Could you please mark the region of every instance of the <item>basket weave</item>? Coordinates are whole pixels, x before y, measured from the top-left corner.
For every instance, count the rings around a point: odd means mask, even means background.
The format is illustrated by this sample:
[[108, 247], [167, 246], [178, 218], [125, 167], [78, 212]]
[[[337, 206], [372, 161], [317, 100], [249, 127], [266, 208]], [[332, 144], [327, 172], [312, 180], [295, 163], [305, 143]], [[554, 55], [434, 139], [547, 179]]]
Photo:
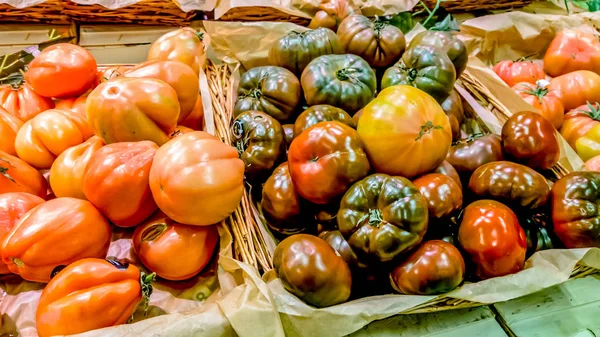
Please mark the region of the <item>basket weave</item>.
[[13, 7], [8, 4], [0, 4], [0, 16], [2, 23], [33, 23], [56, 24], [69, 24], [72, 20], [63, 11], [63, 6], [59, 0], [48, 0], [38, 5], [21, 9]]
[[239, 7], [233, 8], [219, 18], [220, 21], [263, 21], [286, 22], [291, 22], [299, 25], [306, 26], [310, 23], [310, 19], [289, 14], [272, 7], [265, 7], [253, 6], [251, 7]]
[[[440, 6], [450, 13], [456, 13], [480, 11], [503, 10], [509, 10], [524, 7], [534, 1], [532, 0], [448, 0], [444, 1], [441, 1]], [[435, 7], [437, 1], [433, 0], [424, 0], [423, 2], [431, 9]]]

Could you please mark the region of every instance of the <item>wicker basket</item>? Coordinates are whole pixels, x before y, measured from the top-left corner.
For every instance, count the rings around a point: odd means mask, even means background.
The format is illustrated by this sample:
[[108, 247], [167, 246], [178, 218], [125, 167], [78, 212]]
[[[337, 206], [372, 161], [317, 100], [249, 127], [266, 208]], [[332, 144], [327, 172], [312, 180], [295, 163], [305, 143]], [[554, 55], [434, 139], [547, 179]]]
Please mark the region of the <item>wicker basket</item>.
[[56, 24], [68, 24], [72, 21], [67, 14], [63, 12], [64, 9], [60, 0], [49, 0], [31, 7], [21, 8], [17, 8], [5, 3], [0, 4], [0, 17], [3, 23], [33, 23]]
[[304, 17], [292, 15], [273, 7], [263, 7], [254, 6], [250, 7], [236, 7], [231, 9], [218, 19], [222, 21], [264, 21], [285, 22], [289, 22], [304, 26], [306, 26], [310, 23], [310, 19]]
[[[447, 0], [445, 1], [441, 1], [440, 6], [450, 13], [459, 13], [481, 11], [504, 10], [509, 10], [524, 7], [534, 1], [532, 0]], [[430, 8], [434, 8], [436, 4], [436, 0], [424, 0], [424, 3]]]

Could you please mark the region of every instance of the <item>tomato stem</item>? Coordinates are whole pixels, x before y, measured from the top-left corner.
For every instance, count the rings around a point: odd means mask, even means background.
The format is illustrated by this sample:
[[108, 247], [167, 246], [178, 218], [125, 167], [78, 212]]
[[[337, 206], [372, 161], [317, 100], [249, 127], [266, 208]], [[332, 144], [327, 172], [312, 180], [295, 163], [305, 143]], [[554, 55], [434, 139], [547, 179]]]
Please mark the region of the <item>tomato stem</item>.
[[203, 42], [204, 38], [204, 33], [202, 32], [196, 32], [196, 34], [195, 34], [199, 39], [199, 40]]
[[421, 140], [423, 136], [432, 132], [433, 130], [438, 129], [442, 129], [444, 128], [440, 125], [434, 125], [432, 121], [427, 121], [423, 126], [422, 124], [421, 129], [418, 136], [415, 139], [415, 141]]
[[538, 84], [537, 83], [535, 88], [534, 88], [528, 85], [525, 86], [529, 89], [528, 90], [524, 90], [524, 92], [530, 95], [537, 97], [541, 105], [542, 102], [543, 104], [543, 99], [549, 92], [548, 88], [543, 87]]
[[378, 209], [369, 209], [367, 213], [362, 217], [359, 219], [359, 223], [363, 223], [366, 219], [368, 221], [368, 225], [372, 226], [377, 228], [383, 221], [382, 212]]
[[0, 174], [14, 183], [16, 183], [16, 181], [14, 179], [8, 172], [9, 169], [5, 167], [0, 167]]
[[141, 236], [142, 242], [147, 241], [153, 241], [162, 235], [162, 234], [168, 227], [169, 226], [165, 223], [157, 223], [159, 224], [155, 224], [148, 228], [143, 231]]
[[533, 53], [535, 54], [530, 54], [519, 58], [513, 61], [514, 62], [521, 62], [526, 61], [533, 57], [537, 55], [537, 53]]
[[150, 297], [153, 291], [152, 282], [155, 281], [156, 273], [147, 274], [144, 272], [140, 272], [140, 282], [142, 294], [143, 299], [142, 299], [144, 307], [144, 316], [147, 317], [148, 308]]
[[24, 266], [24, 265], [23, 261], [17, 258], [13, 258], [12, 261], [16, 266], [20, 267]]

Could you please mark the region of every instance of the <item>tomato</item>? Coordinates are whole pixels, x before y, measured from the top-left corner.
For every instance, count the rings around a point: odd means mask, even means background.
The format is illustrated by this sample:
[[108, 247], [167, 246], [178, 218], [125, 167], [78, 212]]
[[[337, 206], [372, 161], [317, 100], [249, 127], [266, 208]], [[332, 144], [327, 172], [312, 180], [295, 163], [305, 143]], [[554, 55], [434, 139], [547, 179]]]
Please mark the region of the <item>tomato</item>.
[[171, 133], [171, 138], [187, 133], [197, 131], [182, 125], [178, 125], [173, 133], [172, 135]]
[[48, 337], [58, 335], [70, 335], [126, 323], [131, 317], [137, 306], [140, 302], [147, 303], [149, 297], [152, 292], [151, 282], [154, 275], [146, 275], [133, 265], [127, 263], [123, 264], [116, 261], [109, 261], [92, 258], [87, 258], [75, 262], [62, 269], [48, 284], [42, 293], [36, 311], [36, 328], [40, 337]]
[[517, 61], [505, 60], [498, 63], [493, 67], [493, 70], [510, 88], [522, 82], [534, 84], [539, 80], [545, 79], [546, 75], [544, 72], [542, 65], [531, 61]]
[[171, 60], [181, 62], [189, 66], [199, 75], [200, 70], [205, 68], [207, 57], [205, 50], [205, 45], [203, 41], [203, 33], [197, 32], [193, 29], [188, 27], [184, 27], [165, 34], [158, 38], [151, 46], [148, 55], [148, 60]]
[[61, 43], [47, 47], [28, 64], [28, 69], [24, 76], [27, 83], [39, 94], [44, 97], [65, 98], [70, 98], [79, 96], [85, 93], [95, 84], [97, 77], [97, 63], [93, 56], [84, 48], [77, 45], [65, 43]]
[[565, 116], [564, 123], [560, 130], [561, 135], [562, 135], [572, 148], [576, 149], [576, 143], [578, 139], [586, 134], [591, 128], [600, 123], [600, 104], [597, 103], [594, 105], [588, 103], [570, 111]]
[[281, 122], [285, 121], [291, 117], [296, 108], [299, 103], [302, 89], [297, 77], [291, 72], [285, 68], [270, 66], [252, 68], [242, 75], [238, 88], [238, 96], [234, 108], [234, 117], [245, 111], [254, 110], [263, 111]]
[[[6, 238], [16, 224], [25, 213], [44, 202], [44, 199], [29, 193], [21, 192], [9, 192], [0, 194], [0, 244]], [[10, 273], [8, 266], [0, 260], [0, 274], [5, 274]], [[0, 245], [0, 257], [1, 255], [1, 247]]]
[[518, 95], [522, 97], [524, 101], [531, 105], [553, 124], [556, 129], [560, 129], [564, 119], [564, 106], [558, 96], [552, 91], [538, 83], [534, 86], [529, 83], [522, 82], [514, 86], [513, 89]]
[[314, 16], [307, 28], [314, 29], [319, 27], [328, 28], [336, 32], [339, 25], [345, 18], [354, 13], [361, 13], [360, 9], [350, 1], [346, 0], [323, 0], [318, 7], [320, 9]]
[[112, 222], [121, 227], [131, 227], [139, 224], [155, 212], [157, 208], [152, 196], [149, 185], [149, 179], [150, 169], [158, 147], [153, 142], [147, 141], [127, 142], [111, 144], [102, 147], [92, 154], [83, 174], [82, 187], [85, 197]]
[[56, 109], [52, 109], [43, 112], [25, 123], [18, 132], [15, 141], [15, 148], [19, 157], [33, 166], [40, 169], [49, 169], [57, 156], [70, 147], [81, 144], [89, 138], [93, 136], [93, 132], [90, 128], [85, 118], [70, 111]]
[[95, 136], [90, 138], [85, 142], [79, 145], [74, 146], [61, 153], [54, 162], [50, 170], [49, 182], [53, 192], [56, 197], [71, 197], [86, 200], [83, 190], [83, 181], [85, 170], [92, 157], [104, 144], [100, 137]]
[[192, 225], [212, 225], [225, 219], [237, 208], [244, 193], [244, 162], [238, 158], [238, 151], [233, 147], [225, 144], [215, 137], [205, 132], [196, 131], [181, 135], [171, 140], [157, 151], [150, 172], [150, 186], [154, 199], [161, 210], [170, 218], [180, 223]]
[[346, 263], [327, 242], [314, 236], [303, 234], [298, 234], [289, 237], [279, 243], [273, 255], [273, 261], [274, 269], [279, 277], [285, 289], [311, 305], [318, 307], [325, 307], [345, 302], [350, 296], [352, 281], [350, 270]]
[[460, 173], [469, 175], [479, 167], [485, 164], [496, 161], [500, 161], [504, 159], [502, 148], [502, 144], [501, 137], [497, 135], [492, 135], [474, 134], [465, 139], [461, 139], [454, 144], [449, 151], [446, 160], [449, 163]]
[[291, 144], [294, 138], [294, 124], [283, 124], [282, 127], [284, 134], [287, 150], [288, 149]]
[[315, 105], [307, 109], [297, 117], [294, 126], [294, 136], [298, 136], [305, 130], [318, 123], [326, 121], [337, 121], [347, 125], [355, 129], [356, 125], [351, 116], [341, 109], [328, 105]]
[[456, 90], [452, 90], [449, 96], [441, 105], [442, 108], [448, 117], [449, 119], [452, 132], [452, 139], [457, 140], [461, 137], [461, 126], [465, 120], [465, 116], [461, 97]]
[[169, 135], [175, 130], [179, 116], [180, 107], [178, 102], [177, 93], [170, 85], [158, 79], [142, 78], [118, 78], [101, 84], [91, 92], [87, 99], [86, 108], [87, 119], [94, 132], [108, 144], [119, 142], [126, 142], [150, 140], [161, 146], [169, 140]]
[[426, 30], [414, 36], [407, 49], [411, 49], [419, 45], [427, 45], [444, 51], [454, 66], [456, 71], [456, 78], [459, 78], [460, 76], [466, 68], [468, 57], [467, 49], [463, 42], [453, 32], [447, 31]]
[[98, 67], [97, 80], [96, 86], [102, 83], [121, 76], [128, 70], [134, 67], [132, 66], [125, 66], [117, 65], [119, 66], [102, 67]]
[[531, 215], [527, 214], [518, 214], [519, 222], [525, 232], [527, 239], [527, 249], [526, 258], [527, 258], [539, 251], [557, 248], [561, 248], [562, 246], [558, 238], [551, 229], [552, 227], [550, 211]]
[[357, 132], [350, 127], [339, 122], [330, 121], [317, 124], [307, 129], [295, 138], [290, 147], [288, 157], [290, 173], [297, 191], [304, 199], [317, 204], [327, 204], [343, 194], [353, 183], [363, 178], [368, 174], [370, 166], [361, 141]]
[[202, 97], [198, 95], [194, 108], [187, 118], [180, 123], [180, 126], [184, 126], [196, 131], [202, 131], [204, 127], [204, 110], [203, 106]]
[[600, 247], [600, 214], [598, 206], [600, 199], [600, 172], [573, 172], [557, 181], [553, 186], [552, 191], [552, 218], [555, 233], [566, 248]]
[[86, 104], [87, 96], [79, 96], [81, 97], [61, 100], [56, 103], [56, 109], [68, 110], [84, 118], [87, 118], [86, 113]]
[[600, 155], [600, 125], [594, 125], [584, 134], [576, 140], [575, 145], [575, 150], [582, 160], [586, 161], [590, 159], [595, 156]]
[[442, 103], [448, 98], [454, 87], [454, 83], [456, 80], [456, 71], [453, 64], [446, 54], [432, 46], [418, 45], [404, 53], [401, 60], [393, 66], [387, 69], [384, 74], [380, 85], [384, 89], [388, 87], [401, 84], [412, 86], [421, 90], [432, 96], [438, 103]]
[[541, 174], [530, 168], [519, 164], [506, 161], [496, 161], [481, 166], [474, 171], [469, 182], [469, 188], [473, 193], [482, 198], [490, 198], [526, 209], [535, 209], [546, 204], [550, 195], [550, 187], [547, 181]]
[[366, 268], [367, 266], [361, 263], [358, 258], [356, 254], [345, 238], [343, 236], [339, 230], [327, 231], [327, 230], [320, 233], [318, 237], [328, 243], [344, 260], [351, 268], [353, 267]]
[[402, 263], [394, 268], [390, 275], [390, 279], [393, 287], [400, 293], [411, 295], [425, 295], [442, 294], [450, 291], [456, 288], [463, 281], [465, 273], [465, 263], [458, 249], [451, 244], [440, 240], [432, 240], [424, 243]]
[[11, 192], [24, 192], [36, 195], [42, 198], [46, 198], [47, 194], [47, 184], [46, 180], [41, 173], [22, 160], [17, 157], [12, 156], [4, 152], [0, 151], [0, 194]]
[[269, 63], [273, 65], [285, 68], [300, 77], [305, 67], [315, 58], [322, 55], [337, 54], [342, 54], [344, 49], [340, 46], [340, 42], [335, 32], [327, 28], [317, 28], [317, 29], [300, 32], [292, 31], [275, 42], [271, 47], [269, 51]]
[[251, 180], [256, 179], [260, 179], [268, 177], [278, 163], [281, 158], [285, 156], [286, 150], [285, 138], [282, 127], [278, 121], [264, 112], [258, 111], [246, 111], [237, 116], [233, 122], [231, 127], [232, 133], [232, 143], [237, 149], [241, 159], [244, 161], [246, 177]]
[[319, 10], [314, 16], [311, 20], [308, 27], [310, 29], [327, 28], [335, 32], [337, 31], [337, 27], [339, 23], [337, 19], [333, 16], [322, 10]]
[[377, 17], [372, 21], [367, 17], [360, 14], [354, 14], [345, 18], [338, 27], [337, 34], [343, 49], [349, 54], [353, 54], [363, 58], [373, 67], [387, 67], [391, 65], [399, 59], [404, 51], [406, 46], [406, 41], [404, 35], [400, 29]]
[[371, 163], [377, 172], [411, 178], [435, 169], [445, 158], [451, 145], [452, 139], [451, 127], [448, 119], [437, 102], [421, 90], [408, 86], [401, 85], [388, 88], [379, 93], [378, 97], [363, 109], [363, 113], [358, 123], [357, 131], [363, 141]]
[[362, 109], [358, 111], [352, 116], [352, 118], [355, 124], [358, 124], [358, 122], [361, 116], [362, 116], [362, 111], [363, 111]]
[[176, 92], [180, 108], [180, 113], [178, 118], [178, 122], [184, 121], [190, 115], [194, 108], [198, 98], [199, 88], [199, 80], [193, 69], [185, 64], [177, 61], [163, 60], [151, 60], [142, 63], [123, 73], [123, 77], [130, 78], [151, 78], [163, 81], [171, 86]]
[[565, 111], [568, 111], [577, 107], [584, 105], [588, 102], [595, 103], [600, 95], [600, 75], [597, 74], [590, 71], [580, 70], [553, 78], [550, 82], [548, 88], [550, 91], [554, 91], [564, 105]]
[[566, 30], [557, 33], [555, 37], [550, 44], [544, 56], [544, 69], [550, 76], [554, 77], [579, 70], [589, 70], [600, 74], [600, 43], [596, 35], [591, 34], [578, 30], [570, 31]]
[[428, 204], [426, 199], [412, 183], [406, 178], [381, 174], [373, 174], [351, 186], [342, 199], [337, 219], [339, 229], [352, 247], [357, 253], [371, 259], [383, 262], [390, 261], [402, 254], [409, 251], [420, 243], [427, 229], [428, 221]]
[[361, 109], [370, 102], [373, 98], [377, 88], [377, 82], [375, 72], [371, 68], [367, 62], [358, 56], [350, 54], [342, 55], [327, 55], [321, 56], [313, 60], [304, 70], [301, 77], [302, 88], [304, 91], [304, 96], [308, 105], [328, 104], [339, 108], [349, 113], [353, 113]]
[[135, 252], [145, 266], [162, 278], [175, 281], [188, 279], [198, 274], [204, 269], [211, 259], [219, 240], [219, 236], [216, 225], [212, 226], [192, 226], [179, 224], [160, 213], [136, 228], [132, 239]]
[[15, 147], [14, 146], [16, 135], [19, 130], [23, 124], [23, 122], [13, 115], [9, 113], [4, 108], [0, 107], [0, 150], [11, 155], [16, 155]]
[[0, 106], [7, 110], [10, 113], [24, 122], [34, 117], [44, 111], [54, 108], [55, 104], [51, 98], [42, 97], [38, 94], [27, 84], [17, 84], [13, 85], [0, 85]]
[[270, 229], [279, 233], [286, 235], [296, 234], [304, 231], [308, 228], [306, 218], [302, 208], [302, 202], [298, 194], [295, 189], [294, 184], [290, 175], [288, 163], [286, 162], [278, 166], [264, 184], [262, 191], [262, 197], [261, 206], [263, 214]]
[[462, 207], [463, 197], [461, 187], [451, 178], [442, 174], [436, 173], [429, 173], [414, 180], [413, 183], [419, 190], [427, 200], [430, 218], [434, 219], [438, 219], [446, 217], [457, 211]]
[[551, 169], [558, 161], [560, 157], [560, 150], [559, 141], [554, 128], [550, 121], [538, 113], [530, 112], [519, 112], [511, 116], [505, 123], [502, 128], [502, 142], [504, 151], [508, 156], [513, 158], [518, 162], [535, 169]]
[[100, 213], [90, 202], [73, 198], [57, 198], [45, 202], [24, 215], [15, 226], [2, 245], [1, 252], [3, 261], [13, 273], [17, 273], [25, 280], [47, 283], [50, 279], [52, 271], [58, 266], [67, 265], [83, 258], [90, 257], [104, 258], [108, 250], [111, 234], [111, 229], [108, 223]]
[[585, 169], [589, 171], [593, 171], [600, 172], [600, 155], [599, 155], [590, 159], [585, 162]]
[[484, 279], [515, 273], [523, 269], [527, 245], [527, 239], [523, 230], [519, 224], [517, 217], [513, 211], [503, 204], [492, 200], [480, 200], [472, 203], [465, 208], [459, 230], [458, 237], [461, 245], [476, 266], [476, 273], [479, 278]]
[[455, 168], [448, 162], [447, 161], [443, 161], [437, 168], [432, 171], [432, 173], [437, 173], [445, 175], [453, 179], [458, 185], [462, 190], [462, 183], [459, 175]]

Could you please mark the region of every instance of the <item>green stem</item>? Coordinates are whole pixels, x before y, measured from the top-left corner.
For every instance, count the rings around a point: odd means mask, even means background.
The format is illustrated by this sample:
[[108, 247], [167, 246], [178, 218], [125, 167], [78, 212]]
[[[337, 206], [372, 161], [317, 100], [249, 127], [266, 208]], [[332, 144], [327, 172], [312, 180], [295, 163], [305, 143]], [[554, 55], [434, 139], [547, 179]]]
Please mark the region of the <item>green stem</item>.
[[[435, 13], [436, 13], [440, 6], [441, 0], [436, 0], [436, 4], [433, 10], [431, 11], [428, 10], [429, 14], [429, 15], [422, 25], [425, 26], [433, 17]], [[422, 0], [419, 1], [427, 8], [423, 2]]]
[[140, 276], [140, 282], [142, 294], [142, 299], [144, 307], [144, 316], [147, 317], [148, 308], [150, 297], [153, 291], [152, 282], [155, 281], [156, 273], [147, 274], [141, 271]]
[[366, 219], [368, 221], [368, 225], [378, 228], [383, 221], [382, 212], [378, 209], [369, 209], [367, 213], [362, 217], [359, 219], [359, 223], [363, 223]]
[[434, 125], [432, 121], [428, 120], [425, 124], [421, 126], [421, 129], [419, 133], [418, 137], [415, 138], [415, 141], [421, 140], [423, 136], [432, 132], [433, 130], [438, 129], [443, 129], [443, 126], [439, 125]]

